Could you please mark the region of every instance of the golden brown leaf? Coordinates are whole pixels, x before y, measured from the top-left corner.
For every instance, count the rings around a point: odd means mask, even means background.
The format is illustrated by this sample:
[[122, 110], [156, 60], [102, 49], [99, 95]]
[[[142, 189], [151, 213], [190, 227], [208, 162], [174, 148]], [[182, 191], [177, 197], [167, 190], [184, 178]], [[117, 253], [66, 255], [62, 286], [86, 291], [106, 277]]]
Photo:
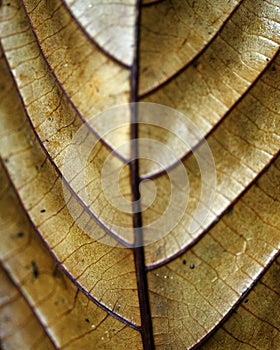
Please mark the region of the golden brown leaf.
[[[0, 337], [2, 348], [130, 349], [244, 349], [277, 350], [280, 330], [278, 317], [273, 317], [272, 304], [279, 305], [279, 292], [276, 279], [279, 264], [274, 262], [280, 252], [280, 170], [279, 165], [280, 131], [280, 6], [277, 0], [184, 1], [176, 0], [115, 0], [49, 0], [3, 0], [0, 9], [0, 167], [1, 295], [0, 316], [3, 321]], [[173, 182], [182, 173], [188, 179], [187, 184]], [[148, 157], [143, 153], [142, 140], [148, 140]], [[106, 117], [109, 107], [126, 104], [111, 111], [111, 120]], [[173, 151], [173, 155], [163, 153], [166, 146]], [[130, 210], [124, 210], [123, 199]], [[149, 241], [153, 233], [158, 239]]]

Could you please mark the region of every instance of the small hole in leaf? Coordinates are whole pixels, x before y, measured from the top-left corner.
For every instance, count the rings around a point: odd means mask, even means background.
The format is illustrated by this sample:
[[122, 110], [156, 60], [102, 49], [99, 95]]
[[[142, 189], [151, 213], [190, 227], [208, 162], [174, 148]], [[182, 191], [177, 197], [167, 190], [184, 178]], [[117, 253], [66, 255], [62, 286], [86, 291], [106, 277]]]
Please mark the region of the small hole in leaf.
[[42, 213], [47, 212], [45, 211], [47, 210], [43, 209], [39, 211]]
[[191, 263], [189, 267], [191, 268], [189, 269], [194, 269], [195, 268], [195, 264]]
[[186, 260], [185, 259], [182, 261], [183, 265], [186, 265]]

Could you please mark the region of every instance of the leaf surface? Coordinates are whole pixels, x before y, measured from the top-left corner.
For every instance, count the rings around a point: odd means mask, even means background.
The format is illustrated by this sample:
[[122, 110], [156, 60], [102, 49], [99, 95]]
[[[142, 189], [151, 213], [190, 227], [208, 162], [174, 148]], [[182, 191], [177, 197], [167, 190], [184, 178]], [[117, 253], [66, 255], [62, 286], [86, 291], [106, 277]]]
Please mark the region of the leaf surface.
[[[277, 349], [279, 342], [279, 313], [275, 312], [279, 307], [279, 257], [273, 264], [269, 270], [254, 289], [253, 289], [233, 315], [206, 344], [200, 348], [203, 350], [214, 349], [231, 349], [238, 346], [245, 349]], [[266, 304], [266, 308], [262, 307]]]
[[[135, 322], [139, 322], [139, 316], [137, 294], [134, 271], [134, 266], [131, 251], [124, 249], [116, 249], [98, 242], [89, 237], [76, 225], [65, 204], [60, 178], [46, 156], [28, 123], [20, 104], [14, 87], [8, 75], [7, 68], [2, 58], [2, 76], [6, 73], [4, 96], [1, 96], [3, 125], [1, 142], [2, 158], [8, 159], [7, 168], [25, 208], [37, 229], [55, 255], [57, 259], [71, 274], [78, 284], [97, 298], [99, 302], [106, 304], [112, 309], [117, 303], [123, 306], [116, 311]], [[94, 222], [96, 226], [91, 226], [97, 236], [102, 237], [105, 232]], [[86, 223], [91, 219], [81, 206], [79, 215], [84, 215]], [[13, 119], [9, 118], [10, 112], [17, 117]], [[29, 176], [18, 176], [20, 172]], [[99, 270], [99, 274], [93, 273], [92, 265], [95, 272]], [[125, 300], [129, 300], [129, 305], [126, 306]], [[120, 300], [127, 294], [122, 303]], [[101, 288], [100, 283], [105, 285]], [[95, 290], [99, 293], [95, 295]]]
[[[233, 349], [277, 349], [279, 334], [279, 319], [273, 317], [273, 305], [279, 305], [279, 293], [276, 281], [280, 243], [280, 169], [279, 165], [280, 95], [280, 7], [277, 1], [242, 0], [238, 1], [145, 1], [119, 0], [115, 1], [45, 0], [3, 0], [0, 9], [0, 148], [1, 164], [0, 168], [1, 292], [0, 316], [4, 325], [0, 338], [4, 348], [21, 348], [98, 349]], [[160, 144], [173, 150], [174, 156], [164, 156], [163, 147], [149, 146], [151, 159], [142, 158], [141, 139]], [[175, 188], [169, 184], [181, 168], [188, 177], [188, 186]], [[126, 105], [118, 114], [114, 108], [112, 122], [102, 113], [112, 106], [143, 101], [143, 105]], [[85, 148], [75, 154], [75, 135], [85, 129], [80, 145], [94, 144], [90, 152]], [[168, 118], [158, 104], [176, 112], [177, 119]], [[153, 230], [161, 235], [159, 239], [143, 246]], [[166, 128], [153, 124], [154, 113], [159, 115]], [[105, 187], [103, 171], [108, 159], [111, 161]], [[143, 113], [150, 122], [138, 124]], [[122, 199], [129, 204], [130, 210], [123, 210]], [[181, 121], [190, 127], [185, 135]], [[26, 325], [21, 322], [23, 315], [29, 317]], [[176, 189], [178, 194], [175, 201], [170, 201]], [[153, 203], [148, 202], [155, 187]], [[145, 110], [145, 102], [152, 112]]]
[[[90, 37], [103, 49], [123, 64], [130, 66], [132, 65], [134, 58], [135, 37], [134, 30], [136, 23], [136, 18], [137, 14], [136, 7], [136, 0], [118, 1], [114, 1], [102, 0], [93, 2], [89, 0], [85, 1], [78, 1], [66, 0], [65, 2], [74, 17]], [[122, 41], [119, 40], [121, 36]]]
[[[1, 171], [1, 204], [2, 214], [0, 224], [4, 243], [1, 247], [1, 258], [2, 266], [13, 279], [14, 284], [18, 287], [19, 291], [15, 288], [4, 274], [3, 280], [7, 283], [1, 287], [14, 290], [14, 295], [3, 291], [3, 298], [10, 294], [10, 300], [3, 300], [4, 311], [0, 314], [5, 318], [5, 325], [7, 335], [3, 334], [3, 339], [8, 342], [8, 334], [11, 338], [12, 327], [7, 321], [14, 322], [13, 326], [23, 340], [17, 340], [17, 335], [11, 342], [14, 347], [16, 342], [26, 348], [37, 348], [36, 344], [43, 339], [46, 349], [54, 347], [47, 343], [47, 339], [58, 348], [86, 348], [87, 344], [94, 343], [98, 347], [125, 349], [133, 339], [136, 348], [142, 349], [140, 334], [128, 326], [117, 320], [89, 300], [67, 277], [60, 269], [47, 249], [40, 240], [27, 218], [19, 207], [18, 201], [2, 166]], [[20, 330], [27, 317], [29, 329]], [[41, 321], [41, 327], [34, 322], [34, 314]], [[29, 306], [20, 297], [19, 290], [28, 302]], [[13, 220], [16, 212], [17, 221]], [[119, 303], [114, 306], [119, 309]], [[42, 334], [44, 328], [47, 334]], [[34, 334], [39, 337], [34, 340]], [[41, 330], [36, 329], [34, 323]]]
[[1, 276], [1, 285], [0, 289], [1, 301], [0, 307], [1, 313], [1, 348], [16, 348], [14, 347], [31, 348], [45, 350], [55, 349], [49, 339], [46, 335], [43, 328], [38, 321], [30, 309], [26, 301], [8, 277], [1, 266], [0, 272]]

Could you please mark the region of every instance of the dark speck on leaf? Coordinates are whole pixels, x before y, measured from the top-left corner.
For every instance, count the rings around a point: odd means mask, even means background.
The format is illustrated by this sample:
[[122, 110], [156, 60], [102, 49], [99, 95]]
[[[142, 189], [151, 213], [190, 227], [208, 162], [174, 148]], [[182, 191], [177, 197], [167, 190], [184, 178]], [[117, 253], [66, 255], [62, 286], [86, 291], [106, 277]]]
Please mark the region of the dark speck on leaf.
[[161, 246], [159, 247], [158, 248], [156, 253], [158, 257], [160, 255], [162, 254], [162, 247]]
[[24, 233], [22, 232], [18, 232], [16, 236], [20, 238], [22, 238], [24, 235]]
[[58, 266], [57, 264], [56, 264], [52, 274], [54, 276], [52, 277], [57, 277], [58, 273], [59, 273]]
[[39, 270], [37, 265], [36, 262], [33, 261], [31, 262], [33, 271], [33, 276], [36, 278], [38, 278], [39, 274]]
[[185, 259], [182, 261], [183, 265], [186, 265], [186, 260]]
[[43, 213], [46, 212], [46, 211], [47, 210], [43, 209], [39, 212]]
[[192, 262], [189, 267], [191, 268], [189, 269], [194, 269], [195, 267], [195, 266]]
[[267, 63], [269, 60], [269, 58], [266, 58]]
[[90, 321], [87, 317], [85, 320], [88, 324]]
[[7, 158], [3, 160], [5, 161], [3, 162], [8, 163], [9, 161], [9, 159]]
[[246, 303], [250, 300], [247, 299], [245, 299], [244, 303]]
[[272, 70], [273, 72], [277, 70], [276, 69], [273, 65]]

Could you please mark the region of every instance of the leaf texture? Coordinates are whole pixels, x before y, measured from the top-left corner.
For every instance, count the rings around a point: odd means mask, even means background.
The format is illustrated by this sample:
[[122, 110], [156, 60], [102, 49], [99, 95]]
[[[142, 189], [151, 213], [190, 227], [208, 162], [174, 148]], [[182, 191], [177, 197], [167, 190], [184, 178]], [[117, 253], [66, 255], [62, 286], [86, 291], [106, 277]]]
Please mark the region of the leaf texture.
[[[136, 0], [120, 1], [116, 1], [114, 2], [101, 0], [94, 3], [90, 1], [72, 1], [66, 0], [65, 2], [71, 12], [91, 39], [110, 55], [123, 64], [128, 66], [132, 65], [134, 57], [132, 50], [135, 46], [134, 28], [136, 24]], [[123, 40], [119, 40], [120, 36]]]
[[[89, 303], [88, 299], [70, 281], [59, 268], [46, 248], [39, 239], [23, 212], [18, 210], [18, 202], [2, 166], [1, 179], [3, 186], [1, 208], [8, 207], [7, 211], [3, 210], [3, 215], [5, 219], [1, 221], [1, 225], [4, 242], [1, 252], [1, 259], [4, 268], [12, 276], [14, 282], [28, 301], [36, 316], [40, 319], [50, 338], [57, 348], [86, 348], [89, 343], [93, 342], [99, 347], [115, 348], [122, 338], [122, 343], [118, 347], [125, 349], [132, 340], [141, 347], [140, 335], [127, 326], [115, 319], [93, 303]], [[15, 211], [17, 215], [17, 222], [13, 221]], [[14, 313], [21, 315], [21, 310]]]
[[[270, 269], [258, 284], [246, 298], [236, 312], [213, 337], [200, 348], [204, 350], [211, 349], [230, 349], [237, 347], [248, 349], [277, 349], [279, 342], [279, 313], [273, 311], [279, 309], [279, 257], [273, 264]], [[265, 309], [262, 305], [266, 305]]]
[[[277, 349], [279, 341], [279, 318], [273, 316], [273, 305], [280, 304], [277, 277], [280, 242], [280, 167], [279, 163], [280, 131], [280, 7], [277, 1], [242, 0], [238, 1], [136, 1], [24, 0], [3, 0], [0, 9], [0, 113], [1, 127], [0, 132], [1, 180], [0, 184], [1, 276], [1, 348], [6, 349], [53, 349], [206, 349]], [[138, 114], [128, 105], [113, 121], [122, 125], [111, 133], [104, 133], [111, 128], [104, 116], [100, 123], [97, 115], [111, 107], [133, 102], [167, 105], [180, 113], [200, 133], [192, 135], [186, 146], [177, 141], [182, 128], [178, 120], [166, 119], [167, 130], [148, 123], [135, 124]], [[187, 175], [189, 191], [186, 209], [169, 234], [148, 245], [134, 247], [139, 228], [144, 239], [149, 234], [148, 227], [166, 214], [172, 192], [169, 179], [176, 175], [178, 158]], [[84, 168], [76, 167], [71, 176], [65, 175], [65, 162], [75, 136], [83, 125], [87, 131], [87, 137], [95, 143]], [[174, 149], [175, 158], [165, 156], [161, 163], [143, 159], [134, 161], [139, 146], [129, 143], [133, 138], [153, 140]], [[140, 199], [143, 210], [131, 214], [112, 204], [104, 191], [101, 175], [108, 157], [113, 157], [107, 191], [113, 194], [117, 176], [121, 193], [116, 198], [117, 202], [123, 196], [130, 203]], [[216, 179], [211, 180], [211, 166], [201, 169], [198, 156], [204, 152], [204, 137], [212, 153]], [[151, 191], [151, 178], [156, 190], [154, 202], [146, 207], [144, 190]], [[161, 159], [161, 150], [151, 147], [154, 158]], [[201, 197], [202, 191], [213, 193], [210, 202]], [[121, 226], [135, 234], [126, 236], [117, 230]], [[209, 212], [204, 221], [199, 218], [200, 210]], [[176, 216], [182, 205], [179, 201], [172, 215]], [[74, 154], [70, 164], [80, 164]], [[193, 231], [189, 229], [194, 221], [197, 228]]]
[[5, 273], [5, 272], [1, 266], [1, 343], [1, 348], [25, 348], [44, 349], [49, 350], [54, 349], [54, 347], [45, 333], [43, 328], [33, 314], [26, 301]]

